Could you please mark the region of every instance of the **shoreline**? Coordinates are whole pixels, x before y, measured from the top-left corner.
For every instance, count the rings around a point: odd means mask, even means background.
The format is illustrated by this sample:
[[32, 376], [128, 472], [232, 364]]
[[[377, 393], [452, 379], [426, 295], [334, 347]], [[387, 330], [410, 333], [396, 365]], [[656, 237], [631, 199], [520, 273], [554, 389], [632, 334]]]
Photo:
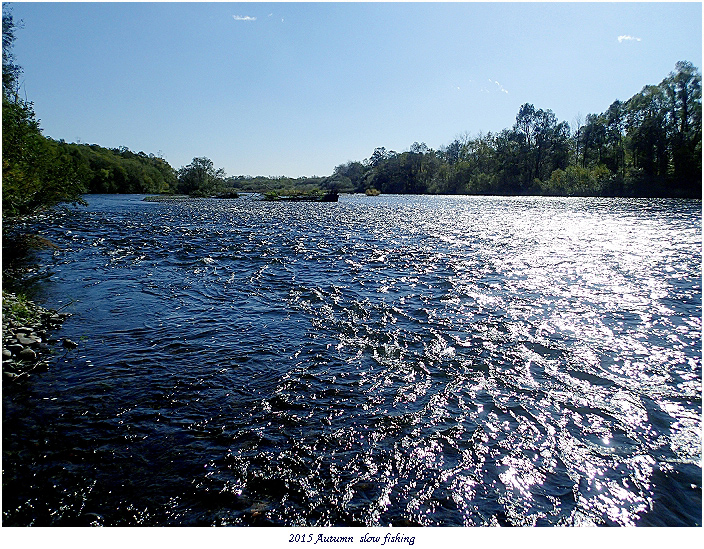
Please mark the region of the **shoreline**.
[[2, 364], [3, 380], [13, 381], [36, 370], [40, 371], [48, 368], [55, 346], [61, 341], [62, 346], [68, 350], [76, 348], [78, 344], [68, 339], [58, 339], [54, 334], [70, 314], [42, 307], [20, 295], [2, 291]]

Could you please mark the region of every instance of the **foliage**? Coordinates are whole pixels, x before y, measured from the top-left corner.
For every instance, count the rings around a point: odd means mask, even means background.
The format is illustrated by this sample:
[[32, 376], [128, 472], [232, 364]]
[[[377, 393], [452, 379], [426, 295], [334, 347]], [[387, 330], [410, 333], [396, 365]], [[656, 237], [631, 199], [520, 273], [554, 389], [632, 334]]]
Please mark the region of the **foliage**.
[[210, 196], [222, 191], [224, 188], [226, 175], [223, 169], [215, 169], [213, 162], [209, 158], [203, 157], [195, 157], [189, 165], [182, 167], [178, 172], [178, 191], [181, 193], [199, 197]]
[[389, 193], [479, 194], [535, 194], [558, 195], [702, 197], [702, 137], [701, 72], [689, 62], [681, 61], [659, 85], [649, 85], [626, 101], [614, 101], [604, 113], [587, 115], [571, 128], [550, 110], [537, 108], [528, 102], [520, 107], [513, 126], [495, 134], [463, 135], [436, 151], [424, 143], [414, 142], [407, 151], [397, 152], [378, 146], [367, 159], [339, 164], [328, 177], [301, 178], [250, 176], [228, 177], [206, 157], [195, 157], [192, 162], [176, 171], [162, 158], [140, 152], [135, 154], [125, 147], [110, 150], [97, 145], [69, 144], [43, 137], [31, 102], [19, 100], [20, 69], [11, 52], [18, 26], [9, 8], [3, 5], [3, 217], [22, 215], [63, 202], [79, 202], [82, 193], [183, 193], [192, 196], [212, 196], [239, 191], [270, 192], [272, 196], [296, 196], [297, 191]]
[[3, 96], [14, 97], [18, 96], [19, 82], [19, 77], [22, 71], [21, 67], [15, 64], [14, 55], [12, 49], [16, 37], [15, 30], [21, 27], [21, 21], [19, 24], [15, 23], [11, 8], [7, 5], [3, 3], [2, 20], [3, 29], [2, 34], [2, 46], [3, 50], [2, 67], [2, 82]]
[[173, 193], [176, 187], [176, 171], [162, 158], [142, 152], [135, 153], [124, 147], [108, 149], [96, 145], [78, 144], [70, 144], [60, 141], [56, 144], [70, 159], [74, 170], [83, 187], [90, 193]]
[[2, 115], [2, 211], [4, 219], [30, 214], [63, 202], [80, 202], [85, 189], [77, 176], [70, 159], [55, 142], [43, 137], [31, 103], [19, 100], [11, 101], [3, 94]]
[[271, 191], [285, 191], [300, 190], [305, 191], [316, 190], [326, 186], [326, 182], [331, 178], [313, 177], [290, 178], [283, 176], [275, 177], [255, 176], [236, 176], [225, 179], [225, 184], [234, 189], [245, 192], [250, 192], [265, 193]]
[[342, 187], [360, 193], [374, 187], [385, 193], [496, 194], [532, 194], [598, 196], [661, 196], [701, 198], [702, 173], [701, 74], [690, 62], [678, 62], [674, 71], [658, 85], [648, 86], [627, 101], [616, 101], [602, 114], [588, 114], [584, 123], [578, 121], [573, 132], [567, 122], [560, 122], [551, 110], [538, 109], [527, 103], [521, 106], [513, 126], [498, 133], [481, 134], [474, 138], [464, 135], [437, 151], [416, 142], [406, 151], [399, 153], [378, 146], [366, 161], [342, 164], [336, 167], [331, 179]]
[[84, 191], [65, 155], [56, 147], [54, 142], [43, 137], [31, 103], [19, 98], [19, 77], [22, 69], [15, 64], [12, 52], [17, 27], [9, 8], [3, 5], [3, 79], [2, 114], [2, 215], [5, 220], [35, 212], [62, 202], [79, 202]]
[[3, 4], [3, 92], [2, 115], [2, 213], [5, 220], [37, 212], [64, 202], [80, 203], [84, 193], [156, 193], [173, 192], [176, 186], [176, 173], [164, 159], [142, 153], [133, 153], [126, 148], [106, 149], [97, 145], [70, 144], [43, 136], [31, 102], [19, 98], [19, 77], [22, 71], [15, 62], [12, 50], [18, 25], [14, 21], [10, 8]]
[[564, 170], [560, 169], [554, 170], [548, 181], [538, 183], [542, 194], [546, 195], [569, 196], [588, 196], [592, 195], [607, 196], [611, 194], [610, 190], [613, 183], [612, 174], [605, 165], [601, 164], [593, 168], [584, 168], [580, 166], [569, 166]]
[[36, 319], [36, 312], [32, 302], [28, 300], [24, 294], [14, 294], [2, 291], [2, 312], [4, 318], [11, 318], [21, 323], [30, 323]]

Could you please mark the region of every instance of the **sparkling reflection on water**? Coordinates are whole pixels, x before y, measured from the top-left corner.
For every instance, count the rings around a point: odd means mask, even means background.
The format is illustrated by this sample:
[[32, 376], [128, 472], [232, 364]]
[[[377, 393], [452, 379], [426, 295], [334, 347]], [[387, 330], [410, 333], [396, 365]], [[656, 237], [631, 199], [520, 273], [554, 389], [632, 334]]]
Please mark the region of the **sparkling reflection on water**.
[[48, 256], [35, 290], [40, 301], [54, 308], [75, 299], [62, 335], [81, 342], [77, 352], [58, 352], [51, 370], [3, 388], [3, 525], [211, 525], [701, 525], [701, 203], [696, 201], [386, 196], [345, 196], [333, 204], [265, 203], [251, 199], [145, 203], [140, 197], [90, 196], [90, 207], [59, 215], [39, 229], [62, 248]]

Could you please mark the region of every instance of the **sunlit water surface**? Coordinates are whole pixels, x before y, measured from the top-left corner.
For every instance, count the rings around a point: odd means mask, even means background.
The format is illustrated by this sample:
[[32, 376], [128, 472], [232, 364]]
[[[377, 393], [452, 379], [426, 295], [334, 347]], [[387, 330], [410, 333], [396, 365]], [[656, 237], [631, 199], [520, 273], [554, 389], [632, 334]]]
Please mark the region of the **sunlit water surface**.
[[656, 200], [366, 196], [342, 196], [339, 203], [265, 203], [250, 198], [150, 203], [137, 196], [91, 196], [87, 208], [57, 214], [38, 228], [61, 249], [44, 253], [34, 296], [41, 304], [73, 313], [59, 335], [80, 342], [77, 351], [57, 350], [50, 370], [3, 386], [3, 525], [567, 525], [701, 525], [701, 202]]

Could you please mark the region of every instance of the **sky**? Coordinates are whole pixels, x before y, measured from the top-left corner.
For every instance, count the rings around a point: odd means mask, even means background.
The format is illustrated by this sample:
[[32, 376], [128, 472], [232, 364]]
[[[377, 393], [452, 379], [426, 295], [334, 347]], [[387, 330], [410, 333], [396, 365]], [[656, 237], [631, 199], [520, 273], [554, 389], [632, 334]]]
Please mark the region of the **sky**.
[[14, 46], [16, 61], [23, 69], [22, 92], [33, 103], [44, 134], [53, 138], [157, 154], [177, 169], [204, 155], [230, 175], [299, 176], [330, 175], [338, 164], [368, 158], [378, 146], [401, 153], [420, 141], [437, 150], [460, 136], [499, 131], [512, 126], [522, 103], [553, 111], [560, 121], [574, 122], [577, 116], [604, 112], [614, 100], [626, 100], [647, 85], [660, 83], [682, 59], [702, 68], [702, 3], [671, 3], [531, 3], [323, 3], [182, 3], [97, 3], [12, 2], [13, 16], [23, 22]]

